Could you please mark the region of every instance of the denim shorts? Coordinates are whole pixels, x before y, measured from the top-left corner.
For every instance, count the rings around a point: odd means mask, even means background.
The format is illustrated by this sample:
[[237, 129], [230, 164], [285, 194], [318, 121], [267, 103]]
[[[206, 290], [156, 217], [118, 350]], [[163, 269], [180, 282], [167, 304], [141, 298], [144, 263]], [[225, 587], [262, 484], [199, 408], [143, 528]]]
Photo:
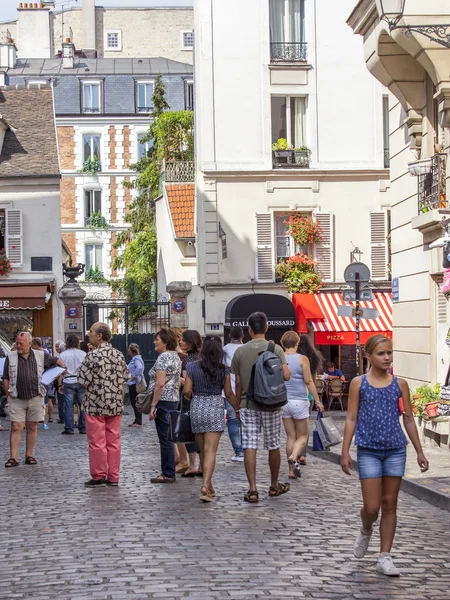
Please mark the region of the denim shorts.
[[383, 450], [357, 447], [357, 458], [359, 475], [359, 479], [381, 478], [385, 476], [394, 477], [403, 477], [405, 472], [406, 456], [406, 447], [394, 449]]

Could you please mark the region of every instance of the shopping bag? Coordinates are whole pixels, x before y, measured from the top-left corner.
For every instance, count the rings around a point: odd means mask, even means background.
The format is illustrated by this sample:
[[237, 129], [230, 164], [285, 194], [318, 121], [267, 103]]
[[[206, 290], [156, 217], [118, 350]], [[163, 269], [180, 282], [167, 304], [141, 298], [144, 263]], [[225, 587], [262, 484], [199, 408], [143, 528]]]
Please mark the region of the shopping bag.
[[323, 417], [317, 421], [316, 426], [317, 431], [321, 442], [324, 448], [328, 448], [334, 445], [341, 443], [342, 439], [331, 417]]
[[189, 412], [185, 412], [182, 410], [174, 410], [169, 412], [169, 440], [174, 443], [190, 443], [195, 441], [195, 435], [192, 431], [190, 421], [190, 417]]
[[324, 449], [317, 428], [317, 426], [319, 422], [322, 418], [321, 412], [319, 410], [317, 413], [316, 423], [316, 427], [313, 433], [313, 451], [323, 451]]

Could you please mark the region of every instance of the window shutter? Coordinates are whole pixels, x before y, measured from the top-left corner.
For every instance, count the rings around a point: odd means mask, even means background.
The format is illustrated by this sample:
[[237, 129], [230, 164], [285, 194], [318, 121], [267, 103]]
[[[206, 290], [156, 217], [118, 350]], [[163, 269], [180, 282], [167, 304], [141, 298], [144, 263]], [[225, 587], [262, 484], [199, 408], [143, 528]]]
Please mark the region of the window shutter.
[[23, 265], [23, 244], [22, 221], [22, 209], [5, 209], [6, 223], [5, 238], [6, 252], [12, 267], [18, 267]]
[[256, 270], [257, 282], [274, 282], [273, 245], [273, 218], [272, 213], [266, 212], [264, 213], [256, 213], [257, 237]]
[[322, 238], [319, 242], [315, 244], [314, 252], [314, 256], [317, 263], [317, 271], [325, 281], [334, 281], [334, 215], [330, 212], [317, 212], [313, 215], [321, 230]]
[[445, 296], [441, 290], [441, 286], [443, 282], [443, 275], [439, 275], [436, 280], [436, 308], [437, 322], [440, 324], [447, 324], [447, 310], [448, 302]]
[[387, 280], [388, 278], [387, 268], [388, 258], [388, 243], [387, 238], [388, 232], [387, 215], [386, 211], [370, 212], [370, 231], [371, 253], [371, 276], [372, 280]]

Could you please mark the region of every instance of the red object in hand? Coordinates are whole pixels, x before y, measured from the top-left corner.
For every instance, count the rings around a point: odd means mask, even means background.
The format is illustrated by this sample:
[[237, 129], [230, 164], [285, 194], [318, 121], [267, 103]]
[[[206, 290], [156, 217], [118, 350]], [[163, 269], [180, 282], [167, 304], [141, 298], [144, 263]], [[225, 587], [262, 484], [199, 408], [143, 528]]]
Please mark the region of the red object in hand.
[[398, 400], [398, 406], [399, 414], [405, 414], [405, 408], [404, 401], [403, 397], [399, 397]]

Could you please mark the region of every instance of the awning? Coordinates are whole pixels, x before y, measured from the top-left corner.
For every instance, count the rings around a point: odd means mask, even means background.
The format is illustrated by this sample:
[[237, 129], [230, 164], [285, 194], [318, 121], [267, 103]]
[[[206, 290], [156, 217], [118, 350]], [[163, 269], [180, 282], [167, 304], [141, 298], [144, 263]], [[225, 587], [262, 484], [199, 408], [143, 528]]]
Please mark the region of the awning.
[[[328, 344], [335, 343], [355, 343], [355, 341], [340, 341], [355, 339], [356, 323], [354, 318], [337, 316], [338, 305], [355, 306], [355, 302], [345, 302], [340, 293], [320, 293], [315, 295], [305, 294], [294, 294], [293, 301], [297, 311], [297, 320], [300, 326], [308, 320], [317, 334], [316, 343]], [[388, 293], [375, 293], [372, 302], [360, 302], [361, 307], [376, 309], [380, 316], [376, 319], [360, 319], [361, 340], [364, 341], [377, 332], [386, 334], [392, 332], [392, 295]], [[339, 333], [341, 336], [321, 336], [320, 333]], [[306, 331], [306, 328], [299, 328], [298, 331]], [[326, 337], [328, 341], [319, 341], [318, 339], [325, 340]], [[347, 332], [354, 335], [346, 336]]]
[[0, 311], [23, 310], [33, 310], [45, 308], [48, 283], [37, 283], [9, 284], [1, 282], [0, 287]]
[[247, 320], [251, 313], [259, 311], [263, 312], [267, 315], [269, 328], [288, 329], [296, 328], [296, 314], [295, 309], [291, 301], [287, 298], [283, 296], [275, 294], [259, 294], [248, 294], [239, 296], [231, 300], [228, 304], [225, 311], [225, 327], [239, 326], [243, 328], [248, 328], [248, 322]]

